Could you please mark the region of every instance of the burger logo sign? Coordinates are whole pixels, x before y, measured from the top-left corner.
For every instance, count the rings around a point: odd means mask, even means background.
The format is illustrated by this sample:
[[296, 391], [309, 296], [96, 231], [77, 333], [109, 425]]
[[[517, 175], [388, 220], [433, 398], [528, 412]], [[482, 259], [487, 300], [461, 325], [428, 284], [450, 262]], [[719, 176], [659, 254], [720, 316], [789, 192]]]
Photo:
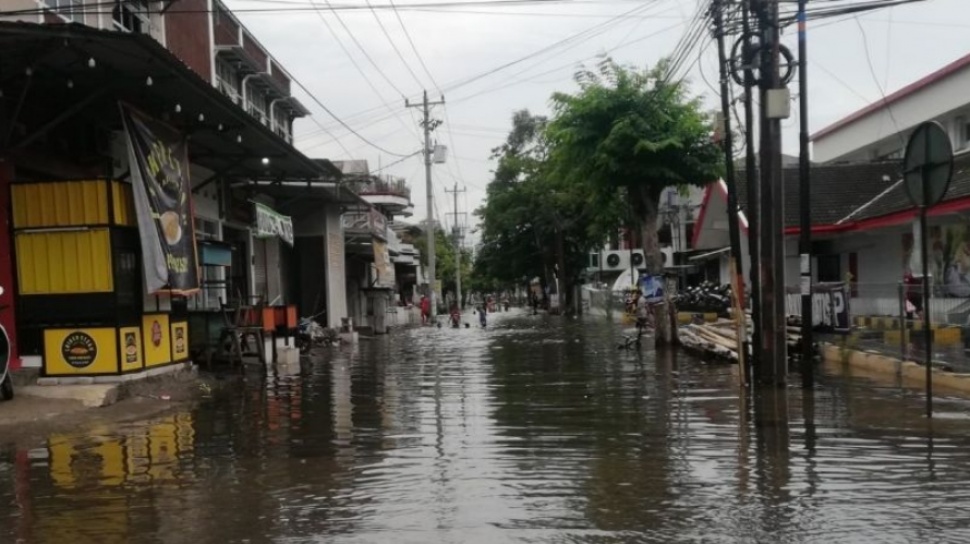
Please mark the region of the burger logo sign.
[[97, 346], [93, 338], [89, 335], [83, 332], [73, 332], [66, 337], [62, 344], [62, 354], [66, 362], [71, 366], [78, 369], [82, 369], [91, 365], [95, 360], [97, 356]]

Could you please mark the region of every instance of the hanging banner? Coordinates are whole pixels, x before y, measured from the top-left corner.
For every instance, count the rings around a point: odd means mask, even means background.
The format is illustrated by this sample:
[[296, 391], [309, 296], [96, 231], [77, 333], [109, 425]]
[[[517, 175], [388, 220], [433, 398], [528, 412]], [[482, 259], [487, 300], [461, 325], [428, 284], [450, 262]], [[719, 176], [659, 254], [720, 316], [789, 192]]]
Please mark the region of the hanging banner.
[[393, 288], [396, 286], [395, 281], [395, 271], [394, 266], [390, 259], [387, 243], [374, 238], [373, 240], [374, 262], [377, 275], [374, 287]]
[[820, 332], [834, 332], [840, 334], [848, 334], [850, 330], [850, 316], [849, 312], [850, 290], [849, 284], [845, 282], [834, 282], [832, 283], [819, 283], [814, 286], [813, 299], [813, 329]]
[[180, 295], [191, 294], [199, 289], [199, 276], [194, 229], [187, 145], [186, 139], [174, 129], [122, 103], [120, 107], [128, 143], [129, 161], [142, 253], [146, 292], [151, 295], [162, 291]]
[[256, 237], [266, 238], [277, 236], [290, 246], [294, 246], [294, 239], [293, 226], [291, 217], [280, 214], [268, 206], [259, 203], [255, 203], [256, 227]]

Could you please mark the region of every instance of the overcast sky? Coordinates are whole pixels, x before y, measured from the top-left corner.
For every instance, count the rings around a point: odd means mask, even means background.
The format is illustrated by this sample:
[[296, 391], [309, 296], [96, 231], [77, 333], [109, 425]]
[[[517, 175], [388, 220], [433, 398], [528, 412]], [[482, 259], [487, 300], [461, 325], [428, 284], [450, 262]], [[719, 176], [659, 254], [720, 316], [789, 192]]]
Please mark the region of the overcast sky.
[[[433, 101], [444, 91], [446, 105], [434, 108], [433, 115], [445, 123], [436, 130], [435, 141], [450, 148], [448, 164], [434, 166], [436, 217], [455, 212], [452, 197], [444, 189], [467, 188], [460, 198], [457, 211], [468, 214], [482, 203], [491, 174], [490, 150], [504, 141], [513, 111], [524, 108], [548, 115], [550, 93], [577, 89], [571, 78], [577, 67], [606, 52], [623, 64], [649, 66], [673, 52], [695, 10], [697, 0], [578, 0], [544, 4], [408, 8], [408, 3], [432, 3], [446, 0], [396, 0], [397, 14], [386, 0], [370, 0], [372, 13], [364, 0], [331, 0], [334, 6], [358, 5], [365, 9], [329, 11], [325, 0], [226, 0], [230, 8], [295, 78], [304, 84], [316, 99], [369, 142], [351, 133], [302, 91], [294, 91], [314, 116], [297, 122], [297, 147], [313, 158], [367, 159], [372, 169], [398, 162], [383, 171], [406, 178], [412, 188], [416, 222], [426, 214], [424, 172], [420, 157], [399, 158], [421, 150], [418, 110], [404, 108], [404, 97], [419, 101], [421, 90], [427, 88]], [[810, 131], [815, 131], [970, 52], [970, 11], [965, 0], [928, 0], [922, 3], [809, 25]], [[700, 59], [687, 75], [694, 92], [703, 96], [711, 109], [718, 109], [716, 49], [706, 35]], [[785, 121], [785, 151], [797, 154], [797, 117]], [[549, 46], [598, 25], [600, 29], [554, 47]], [[546, 48], [544, 52], [493, 73], [485, 73]], [[784, 40], [795, 51], [793, 28]]]

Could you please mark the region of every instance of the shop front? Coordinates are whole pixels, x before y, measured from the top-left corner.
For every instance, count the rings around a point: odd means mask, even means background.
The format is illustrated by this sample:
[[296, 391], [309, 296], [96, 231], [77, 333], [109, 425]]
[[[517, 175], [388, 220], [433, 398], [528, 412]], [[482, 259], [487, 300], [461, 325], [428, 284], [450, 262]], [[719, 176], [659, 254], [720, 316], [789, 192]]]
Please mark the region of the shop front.
[[[0, 80], [5, 96], [0, 103], [0, 193], [0, 204], [10, 219], [0, 223], [0, 322], [12, 337], [16, 364], [20, 359], [46, 376], [63, 377], [135, 374], [188, 361], [196, 332], [188, 325], [191, 310], [216, 308], [235, 295], [256, 295], [253, 260], [254, 240], [264, 240], [265, 263], [285, 263], [292, 251], [275, 231], [261, 239], [254, 206], [260, 192], [251, 190], [252, 179], [309, 182], [330, 174], [201, 78], [150, 37], [67, 25], [25, 25], [0, 22]], [[260, 293], [266, 302], [286, 303], [286, 285], [267, 267], [265, 281], [281, 283]], [[211, 207], [202, 215], [195, 215], [195, 196], [207, 192]], [[281, 319], [296, 322], [292, 311]], [[238, 220], [248, 213], [252, 220]]]

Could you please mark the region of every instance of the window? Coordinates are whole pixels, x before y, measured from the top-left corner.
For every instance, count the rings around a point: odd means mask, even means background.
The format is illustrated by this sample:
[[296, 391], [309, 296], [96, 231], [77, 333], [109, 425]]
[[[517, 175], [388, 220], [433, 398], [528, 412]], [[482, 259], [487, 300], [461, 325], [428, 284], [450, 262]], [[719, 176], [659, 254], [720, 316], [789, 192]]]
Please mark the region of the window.
[[83, 0], [43, 0], [47, 7], [59, 15], [66, 21], [73, 22], [76, 18], [80, 18], [82, 11], [82, 4]]
[[242, 99], [239, 91], [240, 86], [238, 73], [227, 63], [221, 60], [217, 60], [217, 83], [219, 90], [234, 100], [238, 105]]
[[267, 105], [266, 96], [257, 89], [251, 85], [250, 86], [248, 92], [249, 103], [247, 107], [248, 112], [253, 116], [257, 118], [260, 122], [264, 124], [268, 123], [268, 119], [266, 115]]
[[960, 140], [955, 147], [957, 149], [964, 149], [970, 146], [970, 123], [964, 118], [960, 118], [958, 127]]
[[148, 0], [116, 0], [112, 13], [113, 23], [115, 27], [122, 31], [140, 33], [147, 31], [150, 25], [148, 6]]
[[[217, 266], [201, 266], [201, 290], [187, 299], [188, 308], [192, 310], [215, 310], [220, 308], [220, 300], [227, 300], [227, 287], [226, 283], [227, 277], [226, 268]], [[214, 221], [196, 217], [194, 221], [196, 241], [219, 240], [220, 236], [220, 225]]]

